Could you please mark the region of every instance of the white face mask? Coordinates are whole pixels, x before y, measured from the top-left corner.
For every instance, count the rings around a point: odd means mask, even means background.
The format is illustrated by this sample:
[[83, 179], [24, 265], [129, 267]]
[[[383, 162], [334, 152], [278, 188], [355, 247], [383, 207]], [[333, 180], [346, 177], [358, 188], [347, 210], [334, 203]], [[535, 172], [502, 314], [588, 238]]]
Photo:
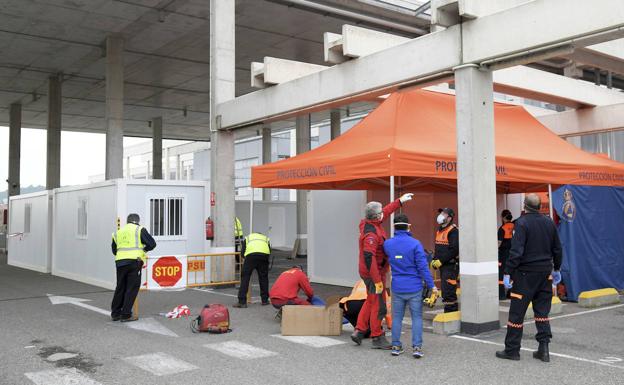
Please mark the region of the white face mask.
[[380, 215], [380, 216], [379, 220], [382, 221], [384, 217], [383, 211]]
[[437, 216], [437, 223], [441, 225], [442, 224], [445, 222], [446, 217], [441, 213]]

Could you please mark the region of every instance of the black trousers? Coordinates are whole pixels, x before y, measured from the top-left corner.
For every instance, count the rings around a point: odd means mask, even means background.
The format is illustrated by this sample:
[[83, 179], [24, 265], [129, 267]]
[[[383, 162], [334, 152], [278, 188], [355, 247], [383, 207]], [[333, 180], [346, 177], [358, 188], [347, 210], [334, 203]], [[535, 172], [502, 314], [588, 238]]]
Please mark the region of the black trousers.
[[513, 286], [511, 290], [511, 303], [505, 341], [505, 350], [509, 353], [514, 355], [519, 354], [522, 339], [524, 318], [529, 304], [532, 302], [535, 323], [537, 331], [536, 340], [541, 343], [548, 343], [552, 337], [549, 321], [549, 315], [551, 307], [552, 295], [552, 281], [549, 272], [521, 272], [519, 271], [512, 275]]
[[459, 271], [458, 264], [450, 264], [448, 265], [444, 265], [440, 267], [441, 286], [443, 303], [444, 305], [444, 312], [451, 312], [458, 311], [457, 290], [457, 283]]
[[350, 300], [344, 304], [340, 304], [340, 306], [343, 310], [343, 316], [348, 320], [350, 324], [356, 327], [357, 323], [358, 316], [363, 305], [366, 300]]
[[498, 262], [499, 284], [499, 300], [503, 300], [507, 298], [506, 290], [503, 284], [504, 271], [505, 267], [509, 254], [510, 250], [500, 250], [499, 248], [498, 255]]
[[263, 302], [269, 302], [269, 282], [268, 278], [269, 266], [269, 254], [253, 253], [245, 257], [242, 268], [241, 275], [241, 281], [238, 296], [239, 303], [247, 303], [247, 293], [252, 274], [255, 269], [258, 273], [261, 297]]
[[[347, 319], [351, 325], [355, 328], [357, 326], [357, 322], [360, 311], [364, 304], [365, 300], [350, 300], [344, 304], [340, 304], [340, 308], [343, 309], [343, 317]], [[370, 329], [364, 332], [364, 338], [370, 338]]]
[[141, 280], [141, 273], [142, 263], [137, 261], [127, 265], [117, 267], [116, 272], [117, 282], [111, 306], [111, 316], [116, 317], [114, 316], [128, 317], [132, 316], [132, 308], [140, 288]]

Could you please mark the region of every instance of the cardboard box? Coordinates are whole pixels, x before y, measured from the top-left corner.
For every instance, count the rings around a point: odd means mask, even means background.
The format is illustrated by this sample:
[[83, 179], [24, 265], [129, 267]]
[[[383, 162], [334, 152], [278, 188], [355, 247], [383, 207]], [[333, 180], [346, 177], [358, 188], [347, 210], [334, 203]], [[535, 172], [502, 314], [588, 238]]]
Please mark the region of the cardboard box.
[[319, 306], [285, 305], [282, 309], [281, 334], [285, 336], [337, 336], [341, 334], [342, 330], [342, 309], [340, 309], [338, 304], [340, 297], [333, 297], [328, 299], [325, 307]]

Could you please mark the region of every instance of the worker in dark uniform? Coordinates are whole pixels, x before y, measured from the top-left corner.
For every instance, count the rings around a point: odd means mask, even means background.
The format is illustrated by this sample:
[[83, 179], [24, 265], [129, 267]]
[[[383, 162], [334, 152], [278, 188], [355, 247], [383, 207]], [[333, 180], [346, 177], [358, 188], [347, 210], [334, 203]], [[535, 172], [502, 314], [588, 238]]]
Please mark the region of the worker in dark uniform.
[[113, 255], [115, 255], [116, 271], [116, 287], [111, 306], [111, 316], [113, 321], [130, 322], [138, 319], [138, 315], [132, 315], [132, 309], [141, 284], [141, 275], [142, 267], [146, 261], [146, 252], [153, 250], [156, 246], [156, 242], [146, 229], [139, 225], [140, 218], [138, 214], [129, 214], [127, 218], [127, 224], [112, 234], [112, 242], [111, 246]]
[[499, 300], [505, 300], [507, 297], [503, 281], [504, 272], [504, 268], [509, 255], [509, 252], [511, 248], [511, 240], [513, 235], [514, 225], [512, 221], [513, 217], [509, 210], [506, 209], [501, 212], [502, 222], [501, 228], [499, 227], [497, 236], [498, 240], [498, 255], [499, 277]]
[[516, 220], [509, 258], [505, 266], [505, 274], [503, 280], [506, 288], [511, 290], [511, 303], [505, 343], [505, 350], [496, 352], [498, 358], [514, 360], [519, 360], [523, 328], [524, 317], [530, 303], [532, 302], [535, 323], [537, 331], [536, 340], [540, 343], [537, 351], [532, 354], [534, 358], [550, 362], [548, 345], [552, 336], [549, 321], [552, 297], [552, 284], [558, 284], [561, 280], [560, 268], [562, 261], [562, 249], [557, 229], [554, 223], [550, 218], [539, 213], [541, 202], [539, 197], [535, 194], [530, 194], [525, 197], [524, 205], [526, 213]]
[[454, 211], [450, 208], [444, 208], [438, 210], [437, 222], [439, 227], [436, 233], [435, 243], [434, 258], [431, 263], [431, 267], [440, 270], [441, 285], [444, 308], [444, 313], [458, 311], [457, 286], [459, 271], [459, 242], [458, 229], [456, 225], [452, 223], [454, 219]]
[[251, 277], [254, 270], [258, 272], [259, 281], [262, 304], [264, 306], [269, 305], [269, 281], [268, 277], [270, 253], [271, 253], [270, 241], [268, 237], [259, 233], [253, 233], [244, 238], [241, 244], [241, 253], [244, 257], [241, 275], [241, 281], [238, 294], [238, 303], [232, 306], [238, 308], [247, 308], [247, 294]]
[[383, 221], [389, 218], [391, 214], [399, 209], [401, 205], [413, 198], [413, 193], [407, 193], [384, 207], [378, 202], [370, 202], [366, 205], [365, 218], [360, 222], [359, 251], [359, 258], [358, 267], [359, 273], [367, 288], [367, 297], [359, 313], [355, 330], [350, 339], [360, 346], [366, 331], [370, 329], [372, 341], [372, 348], [390, 350], [392, 346], [386, 339], [382, 329], [381, 322], [387, 315], [385, 282], [389, 267], [388, 258], [383, 249], [383, 244], [386, 239], [386, 233], [382, 226]]

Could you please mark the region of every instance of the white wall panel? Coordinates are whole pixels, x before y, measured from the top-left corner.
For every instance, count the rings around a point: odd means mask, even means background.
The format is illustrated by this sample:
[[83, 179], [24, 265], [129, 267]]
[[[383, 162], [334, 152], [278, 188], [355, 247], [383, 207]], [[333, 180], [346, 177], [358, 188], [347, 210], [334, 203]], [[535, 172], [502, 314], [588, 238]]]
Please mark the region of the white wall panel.
[[[8, 234], [11, 235], [8, 239], [8, 264], [14, 266], [25, 268], [46, 273], [50, 272], [50, 252], [48, 242], [49, 242], [50, 230], [48, 223], [50, 212], [49, 207], [51, 204], [52, 195], [47, 191], [11, 197], [9, 205], [9, 225]], [[31, 204], [30, 232], [24, 234], [25, 205]]]

